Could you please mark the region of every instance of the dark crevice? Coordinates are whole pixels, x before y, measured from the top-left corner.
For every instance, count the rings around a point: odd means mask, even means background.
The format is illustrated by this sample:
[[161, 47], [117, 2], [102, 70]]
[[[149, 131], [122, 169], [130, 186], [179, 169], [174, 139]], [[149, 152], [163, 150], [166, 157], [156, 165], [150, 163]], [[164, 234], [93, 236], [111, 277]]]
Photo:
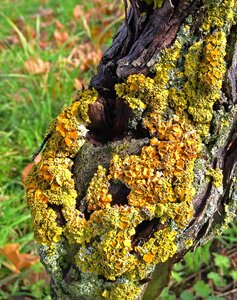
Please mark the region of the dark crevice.
[[146, 220], [142, 222], [135, 228], [136, 232], [134, 236], [133, 235], [131, 239], [132, 241], [132, 245], [133, 249], [135, 246], [141, 246], [151, 238], [154, 237], [154, 233], [160, 230], [165, 228], [166, 226], [165, 224], [161, 224], [159, 218], [155, 218], [151, 220]]
[[237, 123], [236, 121], [233, 125], [232, 130], [229, 136], [227, 145], [226, 146], [224, 152], [224, 158], [223, 175], [224, 177], [223, 182], [225, 188], [229, 183], [229, 179], [231, 178], [231, 173], [237, 162], [237, 135], [236, 133]]
[[197, 241], [201, 240], [202, 237], [204, 237], [209, 227], [209, 221], [210, 223], [209, 218], [206, 223], [203, 224], [199, 232], [198, 233], [196, 238], [194, 239]]
[[90, 244], [93, 244], [93, 242], [101, 242], [101, 237], [97, 235], [97, 236], [91, 238], [90, 240]]
[[103, 280], [107, 282], [113, 283], [115, 280], [111, 280], [104, 278], [106, 277], [102, 275], [98, 275], [98, 278]]
[[123, 100], [118, 98], [114, 99], [107, 99], [100, 97], [97, 101], [89, 106], [88, 114], [91, 121], [89, 128], [88, 138], [90, 142], [95, 143], [106, 143], [112, 141], [123, 139], [127, 135], [128, 127], [128, 122], [129, 118], [132, 113], [131, 108]]
[[122, 182], [115, 182], [111, 181], [110, 184], [109, 188], [109, 192], [112, 196], [112, 200], [111, 205], [128, 205], [127, 195], [128, 196], [130, 192], [130, 189]]
[[[225, 207], [223, 201], [218, 205], [218, 209], [213, 215], [213, 219], [212, 226], [213, 228], [216, 224], [220, 224], [223, 223], [226, 216], [225, 209]], [[227, 203], [228, 197], [228, 193], [225, 193], [224, 197], [223, 198], [224, 202]]]
[[[196, 217], [201, 214], [201, 213], [204, 209], [206, 205], [206, 202], [209, 197], [211, 193], [212, 185], [212, 179], [207, 185], [204, 191], [196, 197], [193, 201], [194, 211], [195, 209], [194, 217]], [[195, 220], [195, 219], [189, 224], [189, 228]]]
[[71, 268], [71, 265], [68, 265], [68, 266], [62, 269], [63, 280], [67, 283], [71, 283], [72, 281], [70, 277], [69, 272]]
[[87, 197], [82, 197], [82, 198], [81, 200], [78, 196], [77, 198], [76, 205], [76, 209], [77, 209], [82, 213], [84, 218], [88, 221], [89, 220], [92, 213], [93, 213], [92, 211], [88, 211], [87, 206], [88, 208], [88, 204], [86, 198]]
[[180, 1], [181, 0], [174, 0], [170, 2], [175, 6], [173, 7], [177, 7], [179, 5]]
[[145, 278], [139, 281], [140, 284], [145, 284], [151, 281], [152, 278], [150, 277], [146, 277], [148, 278]]
[[91, 215], [93, 212], [91, 211], [86, 210], [84, 214], [85, 219], [88, 221], [89, 220]]
[[237, 37], [237, 24], [233, 24], [235, 25], [232, 25], [230, 32], [227, 38], [227, 44], [228, 46], [226, 50], [226, 57], [225, 57], [227, 64], [227, 66], [228, 70], [231, 66], [233, 62], [233, 56], [235, 52], [236, 43]]
[[224, 80], [222, 86], [222, 91], [227, 97], [224, 96], [220, 98], [220, 100], [215, 102], [213, 105], [213, 111], [217, 112], [223, 108], [224, 108], [225, 112], [229, 112], [232, 109], [233, 105], [226, 99], [230, 99], [230, 95], [231, 95], [229, 90], [230, 88], [229, 83], [228, 85], [227, 80]]
[[140, 120], [137, 124], [136, 130], [132, 131], [132, 136], [136, 139], [140, 139], [149, 138], [150, 140], [151, 136], [150, 133], [147, 129], [143, 127], [142, 120]]
[[77, 197], [76, 204], [76, 209], [80, 211], [83, 215], [83, 216], [87, 221], [89, 220], [92, 213], [91, 211], [88, 211], [87, 206], [88, 208], [88, 204], [86, 198], [87, 197], [82, 197], [80, 200], [80, 197]]
[[65, 225], [66, 223], [66, 221], [63, 215], [62, 210], [63, 206], [61, 205], [52, 204], [48, 204], [48, 207], [54, 210], [57, 216], [56, 221], [57, 225], [61, 227]]

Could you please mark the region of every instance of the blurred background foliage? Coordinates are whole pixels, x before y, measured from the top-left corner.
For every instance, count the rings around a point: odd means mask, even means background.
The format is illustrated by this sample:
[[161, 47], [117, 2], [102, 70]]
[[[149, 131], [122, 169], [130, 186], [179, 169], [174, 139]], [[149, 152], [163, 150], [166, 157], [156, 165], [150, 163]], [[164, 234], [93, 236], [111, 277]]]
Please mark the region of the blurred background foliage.
[[[110, 44], [115, 33], [123, 19], [123, 5], [121, 1], [113, 0], [72, 0], [68, 1], [46, 0], [0, 0], [0, 125], [0, 268], [0, 299], [18, 300], [23, 299], [51, 299], [49, 295], [49, 280], [37, 256], [37, 245], [34, 241], [29, 212], [25, 202], [24, 179], [31, 166], [31, 157], [40, 145], [47, 127], [51, 120], [67, 105], [71, 102], [77, 90], [87, 86], [91, 77], [96, 73], [96, 68], [105, 50]], [[211, 300], [220, 299], [237, 299], [237, 230], [234, 222], [222, 236], [215, 239], [192, 253], [188, 253], [183, 261], [177, 264], [173, 272], [170, 286], [163, 291], [160, 299], [207, 299]]]

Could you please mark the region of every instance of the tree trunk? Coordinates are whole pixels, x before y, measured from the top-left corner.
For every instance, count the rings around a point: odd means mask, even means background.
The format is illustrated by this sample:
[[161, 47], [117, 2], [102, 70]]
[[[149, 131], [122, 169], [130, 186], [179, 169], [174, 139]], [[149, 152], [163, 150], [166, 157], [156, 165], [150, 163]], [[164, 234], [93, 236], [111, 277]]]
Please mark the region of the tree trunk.
[[98, 74], [91, 80], [89, 89], [78, 92], [76, 100], [51, 123], [46, 137], [42, 160], [32, 170], [26, 179], [27, 201], [31, 209], [35, 238], [41, 245], [40, 252], [41, 260], [50, 275], [53, 299], [156, 299], [168, 282], [171, 269], [187, 252], [204, 243], [213, 236], [221, 233], [236, 214], [237, 202], [237, 128], [236, 105], [237, 51], [237, 5], [235, 0], [209, 1], [131, 0], [129, 12], [125, 1], [126, 19], [115, 37], [111, 46], [104, 55], [98, 68]]

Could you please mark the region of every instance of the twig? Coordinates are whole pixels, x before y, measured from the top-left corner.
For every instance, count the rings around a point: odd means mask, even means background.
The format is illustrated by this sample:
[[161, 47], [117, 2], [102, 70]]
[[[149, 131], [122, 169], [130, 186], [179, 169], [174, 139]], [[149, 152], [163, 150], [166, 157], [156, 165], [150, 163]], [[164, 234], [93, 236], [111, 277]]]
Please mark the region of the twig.
[[232, 290], [224, 293], [218, 293], [218, 296], [225, 296], [235, 293], [237, 293], [237, 288], [236, 288]]

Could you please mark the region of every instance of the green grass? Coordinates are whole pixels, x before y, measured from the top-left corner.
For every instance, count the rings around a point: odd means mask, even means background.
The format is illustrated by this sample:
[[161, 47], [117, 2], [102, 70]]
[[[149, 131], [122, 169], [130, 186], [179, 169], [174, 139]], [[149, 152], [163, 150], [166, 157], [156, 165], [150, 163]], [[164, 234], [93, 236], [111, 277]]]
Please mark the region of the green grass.
[[[27, 1], [21, 0], [15, 2], [8, 0], [2, 0], [0, 4], [0, 41], [13, 42], [12, 36], [17, 37], [20, 43], [11, 43], [9, 47], [0, 47], [0, 142], [0, 225], [0, 247], [13, 243], [20, 243], [20, 252], [36, 254], [38, 245], [34, 242], [29, 211], [26, 205], [24, 187], [21, 176], [23, 168], [31, 162], [31, 158], [41, 143], [48, 125], [52, 119], [58, 115], [62, 108], [71, 102], [75, 90], [73, 86], [75, 78], [81, 78], [86, 85], [96, 70], [94, 65], [85, 73], [80, 72], [80, 67], [74, 68], [67, 64], [65, 60], [76, 45], [82, 45], [88, 41], [93, 45], [98, 46], [98, 39], [90, 40], [89, 36], [93, 34], [93, 30], [102, 25], [99, 20], [88, 20], [89, 33], [79, 20], [73, 20], [73, 10], [76, 5], [86, 3], [86, 9], [92, 8], [92, 3], [75, 0], [68, 1], [44, 0], [31, 0]], [[39, 279], [35, 282], [28, 280], [34, 275], [41, 274], [43, 270], [42, 266], [38, 265], [22, 271], [18, 274], [14, 274], [4, 266], [5, 258], [0, 255], [0, 299], [10, 299], [14, 296], [21, 295], [34, 295], [36, 299], [50, 299], [48, 287], [44, 279]], [[206, 263], [207, 257], [210, 258], [209, 245], [199, 249], [193, 254], [188, 254], [185, 259], [185, 264], [178, 265], [174, 271], [174, 284], [199, 270], [201, 265]], [[50, 63], [50, 72], [46, 74], [32, 75], [28, 73], [25, 67], [25, 63], [30, 57], [39, 58]], [[57, 21], [61, 22], [69, 34], [69, 38], [64, 44], [60, 45], [53, 43], [53, 34], [57, 26]], [[236, 228], [234, 224], [223, 236], [218, 238], [225, 247], [236, 244]], [[120, 18], [116, 17], [99, 33], [102, 35], [115, 30]], [[44, 17], [41, 9], [52, 9], [50, 17]], [[112, 41], [109, 34], [102, 43], [107, 45]], [[48, 46], [43, 48], [39, 45], [42, 40], [48, 42]], [[101, 20], [106, 16], [99, 14]], [[171, 292], [166, 292], [167, 298]]]

